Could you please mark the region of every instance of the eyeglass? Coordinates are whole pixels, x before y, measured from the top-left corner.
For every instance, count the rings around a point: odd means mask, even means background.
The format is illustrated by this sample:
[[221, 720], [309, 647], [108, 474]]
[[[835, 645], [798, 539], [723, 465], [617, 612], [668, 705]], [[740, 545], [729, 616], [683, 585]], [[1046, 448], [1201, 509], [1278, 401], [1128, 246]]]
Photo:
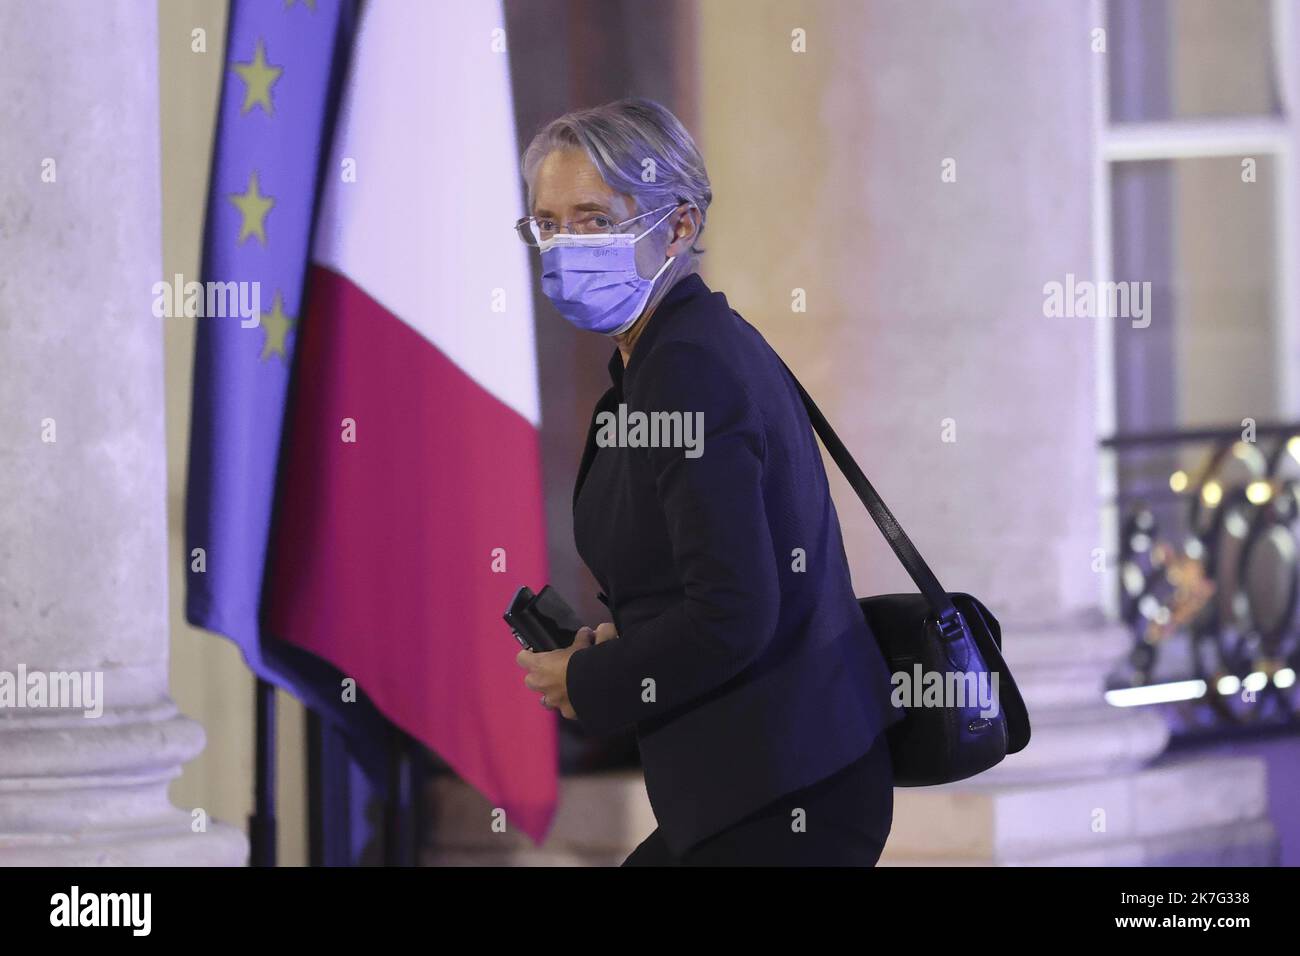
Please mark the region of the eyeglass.
[[[593, 212], [572, 223], [561, 224], [552, 219], [529, 216], [517, 221], [514, 227], [521, 240], [527, 245], [535, 247], [555, 237], [559, 232], [564, 231], [572, 235], [595, 236], [606, 236], [611, 243], [617, 235], [623, 234], [623, 227], [659, 212], [677, 207], [690, 201], [680, 196], [675, 203], [670, 203], [620, 222], [615, 222], [605, 215]], [[594, 240], [590, 244], [603, 245], [599, 240]]]

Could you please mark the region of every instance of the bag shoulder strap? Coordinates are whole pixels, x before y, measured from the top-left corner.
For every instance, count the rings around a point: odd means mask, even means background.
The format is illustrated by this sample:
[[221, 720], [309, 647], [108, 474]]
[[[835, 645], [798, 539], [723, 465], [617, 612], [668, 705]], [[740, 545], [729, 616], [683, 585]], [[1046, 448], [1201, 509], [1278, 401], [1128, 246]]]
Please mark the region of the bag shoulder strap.
[[884, 536], [897, 557], [926, 600], [945, 633], [951, 628], [960, 626], [960, 621], [952, 601], [892, 513], [868, 480], [846, 447], [836, 434], [816, 404], [787, 365], [782, 361], [802, 400], [816, 433]]

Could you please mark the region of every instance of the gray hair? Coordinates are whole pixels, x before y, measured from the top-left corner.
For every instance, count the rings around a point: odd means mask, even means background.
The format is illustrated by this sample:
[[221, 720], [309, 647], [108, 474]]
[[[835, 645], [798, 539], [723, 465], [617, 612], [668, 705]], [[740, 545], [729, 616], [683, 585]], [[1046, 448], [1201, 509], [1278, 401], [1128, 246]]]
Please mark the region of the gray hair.
[[[712, 192], [704, 162], [690, 134], [672, 112], [657, 102], [642, 98], [627, 98], [593, 108], [573, 111], [551, 121], [535, 136], [523, 154], [522, 171], [527, 189], [528, 208], [532, 209], [535, 175], [544, 158], [556, 149], [583, 148], [605, 183], [618, 193], [632, 195], [635, 205], [633, 216], [686, 198], [699, 209], [700, 225], [696, 240], [702, 232]], [[695, 256], [704, 251], [693, 244], [690, 252]]]

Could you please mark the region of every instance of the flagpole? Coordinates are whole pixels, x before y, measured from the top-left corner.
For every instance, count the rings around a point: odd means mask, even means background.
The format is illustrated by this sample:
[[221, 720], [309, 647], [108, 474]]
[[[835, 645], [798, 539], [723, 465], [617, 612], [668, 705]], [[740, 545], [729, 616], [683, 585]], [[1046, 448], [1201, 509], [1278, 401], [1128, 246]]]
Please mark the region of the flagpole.
[[417, 843], [419, 836], [415, 823], [414, 807], [416, 800], [414, 780], [415, 770], [410, 741], [406, 734], [395, 725], [390, 725], [388, 755], [388, 779], [385, 814], [384, 862], [386, 866], [415, 866], [418, 858]]
[[306, 801], [308, 821], [308, 864], [313, 867], [330, 865], [331, 861], [327, 846], [328, 835], [325, 830], [327, 823], [327, 814], [325, 809], [326, 789], [324, 778], [327, 762], [325, 735], [327, 731], [323, 722], [316, 712], [308, 708], [305, 714], [306, 772]]
[[276, 701], [274, 684], [259, 678], [256, 682], [255, 697], [255, 768], [254, 811], [249, 817], [250, 865], [256, 867], [276, 867], [275, 759]]

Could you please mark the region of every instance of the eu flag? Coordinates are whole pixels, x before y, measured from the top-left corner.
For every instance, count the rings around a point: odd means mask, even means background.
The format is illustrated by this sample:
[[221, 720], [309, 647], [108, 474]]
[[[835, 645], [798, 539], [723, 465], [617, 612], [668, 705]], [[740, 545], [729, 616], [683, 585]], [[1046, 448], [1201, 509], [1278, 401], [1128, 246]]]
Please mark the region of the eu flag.
[[355, 4], [346, 0], [289, 3], [237, 0], [230, 7], [225, 65], [207, 204], [202, 272], [204, 283], [238, 283], [239, 301], [260, 303], [255, 317], [206, 315], [197, 321], [186, 522], [188, 562], [186, 613], [191, 624], [226, 635], [238, 645], [255, 675], [289, 691], [352, 738], [366, 737], [383, 726], [378, 713], [360, 693], [355, 703], [344, 701], [341, 674], [327, 663], [266, 633], [262, 611], [268, 547], [273, 528], [280, 450], [319, 183], [355, 16]]

